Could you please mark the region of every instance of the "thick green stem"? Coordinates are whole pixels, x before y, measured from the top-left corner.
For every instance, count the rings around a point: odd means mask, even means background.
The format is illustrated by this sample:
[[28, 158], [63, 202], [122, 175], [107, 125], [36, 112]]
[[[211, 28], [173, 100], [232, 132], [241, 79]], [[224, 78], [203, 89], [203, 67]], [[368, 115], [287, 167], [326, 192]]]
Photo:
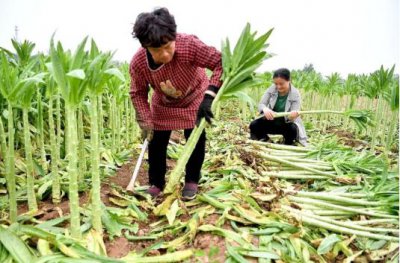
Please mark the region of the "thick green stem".
[[348, 206], [345, 206], [337, 205], [322, 201], [306, 198], [299, 197], [289, 196], [289, 200], [292, 201], [300, 203], [311, 204], [319, 206], [325, 208], [344, 211], [357, 213], [358, 214], [369, 215], [369, 216], [385, 218], [398, 218], [397, 216], [385, 214], [378, 213], [373, 211], [369, 211], [364, 209], [353, 208]]
[[[293, 170], [288, 170], [278, 172], [281, 174], [296, 175], [301, 175], [299, 176], [303, 175], [308, 176], [308, 175], [315, 176], [317, 175], [313, 173], [308, 171], [300, 171], [297, 169]], [[267, 175], [270, 173], [268, 172], [264, 172], [266, 173], [262, 173]], [[327, 178], [325, 177], [324, 177], [325, 179]]]
[[130, 138], [130, 128], [132, 124], [131, 121], [132, 115], [131, 117], [131, 112], [129, 108], [129, 100], [127, 99], [125, 99], [124, 104], [124, 115], [122, 116], [125, 116], [125, 126], [124, 124], [125, 130], [124, 139], [126, 144], [127, 144], [131, 143]]
[[392, 112], [392, 116], [395, 118], [389, 118], [391, 119], [389, 127], [388, 134], [386, 141], [386, 148], [385, 146], [386, 151], [390, 151], [395, 134], [397, 134], [398, 119], [398, 111], [394, 112]]
[[298, 220], [310, 225], [318, 227], [323, 228], [336, 232], [366, 237], [373, 239], [384, 240], [399, 242], [399, 238], [397, 237], [385, 235], [375, 234], [369, 232], [352, 229], [332, 224], [318, 220], [307, 215], [303, 213], [300, 213], [296, 210], [294, 213], [292, 210], [291, 214], [298, 219]]
[[[206, 126], [206, 122], [203, 118], [200, 122], [200, 124], [194, 128], [177, 162], [175, 167], [172, 171], [169, 176], [167, 185], [165, 186], [164, 193], [172, 193], [178, 186], [184, 170], [187, 163], [195, 148], [197, 143], [199, 140], [202, 133]], [[211, 110], [214, 111], [220, 97], [221, 93], [218, 93], [211, 106]]]
[[179, 158], [175, 167], [172, 171], [169, 176], [168, 182], [164, 190], [164, 193], [172, 193], [179, 188], [179, 183], [184, 171], [186, 165], [205, 127], [206, 122], [203, 118], [198, 126], [195, 127], [192, 132]]
[[314, 192], [316, 193], [308, 192], [304, 192], [300, 191], [296, 193], [297, 196], [323, 200], [337, 202], [351, 205], [372, 206], [379, 206], [384, 205], [380, 202], [372, 201], [368, 201], [360, 199], [354, 199], [337, 195], [333, 193], [327, 194], [328, 193]]
[[311, 213], [307, 213], [303, 211], [292, 209], [289, 208], [291, 207], [285, 206], [283, 207], [294, 212], [302, 214], [300, 215], [305, 215], [311, 218], [313, 218], [317, 220], [331, 224], [340, 226], [345, 227], [350, 229], [354, 229], [362, 231], [374, 232], [387, 233], [399, 233], [399, 229], [388, 228], [372, 227], [368, 227], [355, 224], [352, 223], [352, 221], [340, 221], [327, 217], [316, 215]]
[[[346, 97], [349, 97], [349, 102], [348, 109], [352, 109], [354, 106], [355, 99], [355, 95], [351, 95]], [[346, 118], [344, 126], [344, 129], [348, 129], [350, 128], [349, 125], [350, 121], [349, 118]]]
[[381, 128], [379, 124], [381, 121], [381, 111], [383, 98], [382, 100], [381, 96], [378, 96], [377, 106], [376, 111], [375, 117], [376, 123], [377, 121], [375, 128], [374, 126], [372, 135], [371, 144], [371, 151], [374, 151], [377, 144], [377, 140], [378, 134]]
[[0, 117], [0, 157], [1, 157], [0, 159], [5, 162], [6, 155], [7, 151], [7, 146], [6, 135], [3, 122], [2, 119], [1, 115]]
[[304, 170], [312, 172], [317, 175], [320, 175], [332, 178], [336, 178], [337, 176], [333, 174], [323, 171], [321, 171], [305, 165], [302, 165], [281, 159], [271, 155], [253, 150], [245, 149], [245, 151], [249, 151], [254, 153], [261, 157], [271, 161], [277, 162], [291, 167], [298, 168], [302, 170]]
[[262, 145], [268, 148], [279, 150], [286, 150], [296, 152], [308, 153], [314, 149], [303, 147], [294, 146], [277, 144], [259, 141], [253, 140], [247, 140], [246, 143], [253, 144], [257, 144]]
[[[167, 184], [164, 190], [164, 193], [173, 193], [175, 189], [179, 189], [179, 183], [184, 171], [186, 165], [191, 155], [194, 150], [199, 139], [204, 129], [205, 129], [206, 123], [204, 118], [200, 121], [199, 125], [194, 128], [181, 154], [175, 167], [170, 174]], [[221, 91], [220, 91], [215, 98], [212, 104], [211, 110], [214, 112], [222, 93]], [[225, 86], [229, 81], [229, 76], [224, 82], [224, 83], [220, 89], [223, 90]]]
[[79, 169], [79, 174], [78, 179], [79, 183], [83, 183], [87, 169], [86, 159], [85, 140], [84, 127], [82, 110], [80, 107], [78, 110], [78, 129], [79, 151], [78, 149], [79, 153], [78, 152], [79, 157], [79, 161], [78, 165]]
[[[311, 110], [309, 111], [299, 111], [297, 112], [301, 115], [306, 114], [344, 114], [344, 112], [342, 111], [324, 110]], [[282, 117], [286, 117], [290, 115], [292, 113], [288, 112], [277, 112], [276, 114], [275, 112], [274, 118]]]
[[112, 151], [114, 154], [116, 151], [116, 114], [116, 101], [114, 95], [111, 99], [111, 117], [110, 123], [111, 122], [112, 142], [112, 147], [111, 145]]
[[317, 179], [324, 180], [329, 179], [325, 176], [317, 175], [306, 175], [288, 174], [276, 172], [266, 172], [262, 174], [263, 176], [274, 177], [283, 179], [302, 180], [306, 180]]
[[91, 101], [90, 113], [91, 119], [91, 147], [92, 145], [91, 154], [91, 163], [92, 185], [92, 194], [91, 198], [92, 208], [92, 221], [94, 229], [99, 233], [102, 233], [102, 226], [101, 217], [102, 213], [101, 204], [101, 198], [100, 194], [101, 190], [100, 179], [100, 168], [99, 170], [100, 162], [100, 157], [98, 125], [98, 112], [97, 95], [93, 95], [90, 97]]
[[247, 103], [243, 101], [240, 102], [241, 106], [242, 120], [247, 121]]
[[48, 112], [49, 116], [49, 134], [50, 138], [51, 156], [51, 164], [52, 186], [52, 200], [54, 204], [57, 204], [61, 202], [61, 189], [60, 185], [59, 166], [59, 148], [57, 144], [57, 140], [56, 137], [54, 120], [53, 113], [53, 96], [50, 95], [49, 102]]
[[131, 117], [132, 119], [130, 120], [132, 125], [131, 126], [131, 132], [130, 132], [132, 137], [131, 140], [133, 143], [136, 140], [138, 131], [138, 127], [137, 125], [135, 111], [132, 105], [130, 104]]
[[216, 111], [215, 116], [216, 119], [220, 119], [221, 113], [221, 103], [218, 103], [216, 107]]
[[78, 149], [77, 151], [78, 142], [76, 116], [75, 108], [73, 106], [66, 104], [66, 110], [67, 132], [67, 154], [66, 159], [68, 160], [67, 171], [69, 175], [69, 189], [70, 211], [70, 221], [71, 237], [79, 239], [81, 235], [80, 230], [80, 217], [79, 206], [78, 183], [78, 178], [77, 159]]
[[399, 221], [395, 219], [375, 219], [371, 220], [368, 220], [352, 221], [353, 224], [362, 225], [367, 225], [384, 224], [399, 224]]
[[15, 167], [14, 138], [14, 134], [13, 113], [13, 109], [10, 103], [8, 103], [8, 140], [7, 163], [7, 186], [9, 198], [10, 214], [10, 219], [11, 223], [17, 222], [17, 211], [16, 188]]
[[101, 144], [103, 137], [103, 125], [104, 125], [103, 106], [102, 96], [101, 94], [97, 96], [98, 104], [98, 128], [100, 139], [100, 146], [101, 148]]
[[[317, 160], [309, 159], [311, 160], [305, 159], [303, 158], [307, 156], [307, 153], [303, 152], [292, 152], [288, 150], [282, 150], [274, 149], [266, 147], [262, 147], [262, 151], [272, 155], [277, 156], [284, 158], [291, 158], [300, 159], [302, 163], [303, 162], [306, 161], [313, 162], [317, 162]], [[257, 148], [261, 148], [257, 146], [260, 145], [262, 144], [254, 143], [255, 144]], [[260, 141], [256, 141], [254, 142], [258, 142]]]
[[[317, 215], [324, 216], [332, 217], [333, 216], [343, 216], [350, 217], [354, 215], [355, 213], [348, 212], [342, 211], [324, 210], [318, 210], [321, 208], [316, 207], [313, 209], [310, 208], [309, 210], [312, 210], [313, 213]], [[303, 208], [303, 205], [300, 206]]]
[[[121, 121], [121, 108], [117, 103], [115, 107], [116, 113], [115, 111], [116, 119], [116, 153], [120, 151], [121, 143], [121, 129], [120, 125]], [[115, 101], [116, 103], [118, 102], [116, 101]]]
[[38, 119], [37, 123], [39, 131], [39, 143], [40, 149], [41, 163], [42, 167], [47, 174], [48, 169], [48, 165], [46, 157], [45, 145], [44, 140], [44, 135], [43, 116], [43, 104], [40, 90], [39, 88], [37, 92], [38, 114]]
[[26, 174], [27, 182], [26, 186], [27, 188], [28, 206], [30, 211], [35, 211], [38, 209], [35, 192], [34, 188], [35, 184], [34, 182], [35, 172], [33, 163], [30, 134], [29, 125], [28, 114], [28, 110], [30, 109], [24, 108], [23, 111], [23, 121], [24, 141], [25, 155], [26, 163]]
[[57, 135], [56, 139], [58, 155], [58, 160], [62, 159], [61, 158], [61, 150], [60, 152], [62, 139], [61, 132], [61, 113], [61, 99], [59, 95], [58, 94], [56, 101], [56, 125]]
[[[369, 195], [368, 194], [358, 193], [343, 193], [339, 192], [334, 194], [337, 196], [341, 196], [351, 198], [368, 198]], [[324, 192], [327, 194], [329, 194], [329, 192]]]

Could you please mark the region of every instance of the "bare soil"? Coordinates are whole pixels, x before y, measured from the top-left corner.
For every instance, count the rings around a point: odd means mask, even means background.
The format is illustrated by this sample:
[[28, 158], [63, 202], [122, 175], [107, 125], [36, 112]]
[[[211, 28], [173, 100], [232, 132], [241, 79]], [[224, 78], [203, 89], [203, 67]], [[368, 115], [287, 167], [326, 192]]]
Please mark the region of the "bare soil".
[[355, 148], [363, 147], [364, 148], [369, 146], [364, 142], [356, 138], [355, 134], [351, 132], [343, 130], [337, 127], [330, 127], [328, 128], [327, 129], [327, 133], [332, 133], [338, 136], [341, 142], [345, 145]]
[[[191, 244], [187, 244], [186, 248], [190, 247], [204, 251], [204, 255], [192, 258], [192, 262], [225, 262], [225, 238], [204, 232], [199, 232]], [[160, 240], [144, 241], [130, 241], [124, 237], [115, 237], [111, 239], [105, 233], [104, 240], [108, 257], [119, 258], [126, 256], [131, 251], [139, 252], [142, 250], [159, 241]], [[101, 183], [101, 199], [106, 206], [113, 206], [109, 199], [112, 187], [119, 187], [125, 189], [131, 178], [136, 162], [137, 155], [132, 160], [120, 167], [114, 175], [107, 178]], [[68, 215], [70, 211], [68, 198], [64, 197], [60, 204], [53, 204], [50, 198], [43, 200], [39, 203], [39, 211], [35, 217], [42, 221], [46, 221], [63, 216]], [[160, 220], [160, 218], [150, 214], [147, 223], [138, 222], [139, 226], [138, 236], [145, 236], [151, 231], [150, 224]], [[140, 185], [148, 185], [147, 161], [144, 161], [140, 169], [137, 181]], [[80, 193], [80, 206], [84, 207], [90, 202], [90, 191]], [[219, 216], [214, 213], [204, 219], [204, 223], [214, 225]], [[184, 138], [183, 133], [172, 133], [171, 140], [177, 143], [181, 143]], [[146, 255], [158, 255], [166, 253], [165, 248], [158, 250], [152, 250]], [[18, 209], [19, 215], [28, 211], [26, 203], [19, 205]], [[167, 159], [167, 165], [168, 169], [172, 169], [175, 164], [174, 160]], [[184, 222], [190, 219], [190, 214], [184, 214], [180, 216], [180, 220]], [[171, 236], [163, 239], [167, 241], [176, 238]], [[230, 225], [223, 225], [224, 228], [230, 229]], [[68, 227], [68, 223], [63, 226]]]

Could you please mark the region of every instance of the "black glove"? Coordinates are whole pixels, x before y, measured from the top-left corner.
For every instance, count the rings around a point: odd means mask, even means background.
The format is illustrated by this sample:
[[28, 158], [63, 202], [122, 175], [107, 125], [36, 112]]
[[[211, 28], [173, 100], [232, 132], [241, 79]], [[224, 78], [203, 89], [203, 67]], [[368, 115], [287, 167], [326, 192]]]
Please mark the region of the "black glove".
[[202, 118], [204, 117], [207, 122], [211, 124], [211, 120], [214, 116], [211, 110], [211, 108], [214, 98], [214, 96], [210, 95], [207, 91], [211, 91], [209, 92], [215, 94], [218, 92], [218, 88], [214, 86], [209, 86], [209, 87], [204, 96], [203, 100], [199, 107], [197, 115], [196, 125], [198, 126], [199, 125]]

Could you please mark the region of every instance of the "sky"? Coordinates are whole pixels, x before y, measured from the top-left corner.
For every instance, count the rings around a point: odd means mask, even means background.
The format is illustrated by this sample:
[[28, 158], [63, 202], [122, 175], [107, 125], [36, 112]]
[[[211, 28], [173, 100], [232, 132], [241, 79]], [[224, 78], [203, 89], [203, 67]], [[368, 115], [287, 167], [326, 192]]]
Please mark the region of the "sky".
[[36, 43], [35, 51], [48, 51], [51, 35], [56, 32], [55, 39], [61, 41], [66, 48], [74, 49], [85, 36], [93, 37], [101, 49], [116, 51], [115, 59], [128, 62], [139, 47], [138, 41], [131, 36], [132, 27], [136, 18], [139, 13], [152, 11], [155, 7], [167, 7], [175, 17], [179, 32], [195, 34], [204, 42], [220, 49], [221, 41], [227, 37], [234, 43], [248, 21], [253, 29], [263, 33], [274, 27], [267, 51], [276, 55], [265, 61], [259, 71], [272, 70], [283, 67], [291, 69], [302, 69], [304, 65], [312, 63], [315, 69], [327, 76], [336, 71], [344, 77], [349, 73], [371, 73], [382, 65], [387, 68], [396, 64], [396, 72], [399, 73], [400, 34], [399, 23], [399, 0], [256, 0], [237, 1], [217, 0], [186, 1], [170, 0], [116, 0], [112, 1], [98, 0], [0, 0], [0, 46], [11, 49], [11, 38], [15, 37], [15, 27], [18, 26], [18, 40], [27, 39]]

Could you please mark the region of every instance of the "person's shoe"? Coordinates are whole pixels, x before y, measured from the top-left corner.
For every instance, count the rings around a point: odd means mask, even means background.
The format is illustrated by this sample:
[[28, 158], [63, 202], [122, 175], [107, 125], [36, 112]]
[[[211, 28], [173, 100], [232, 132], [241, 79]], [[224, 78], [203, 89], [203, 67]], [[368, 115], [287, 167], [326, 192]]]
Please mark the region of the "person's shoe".
[[161, 189], [154, 185], [152, 185], [147, 191], [147, 193], [151, 195], [153, 197], [151, 198], [155, 198], [158, 197], [161, 193]]
[[198, 191], [198, 184], [193, 182], [186, 182], [182, 193], [182, 199], [185, 200], [191, 200], [195, 199]]

